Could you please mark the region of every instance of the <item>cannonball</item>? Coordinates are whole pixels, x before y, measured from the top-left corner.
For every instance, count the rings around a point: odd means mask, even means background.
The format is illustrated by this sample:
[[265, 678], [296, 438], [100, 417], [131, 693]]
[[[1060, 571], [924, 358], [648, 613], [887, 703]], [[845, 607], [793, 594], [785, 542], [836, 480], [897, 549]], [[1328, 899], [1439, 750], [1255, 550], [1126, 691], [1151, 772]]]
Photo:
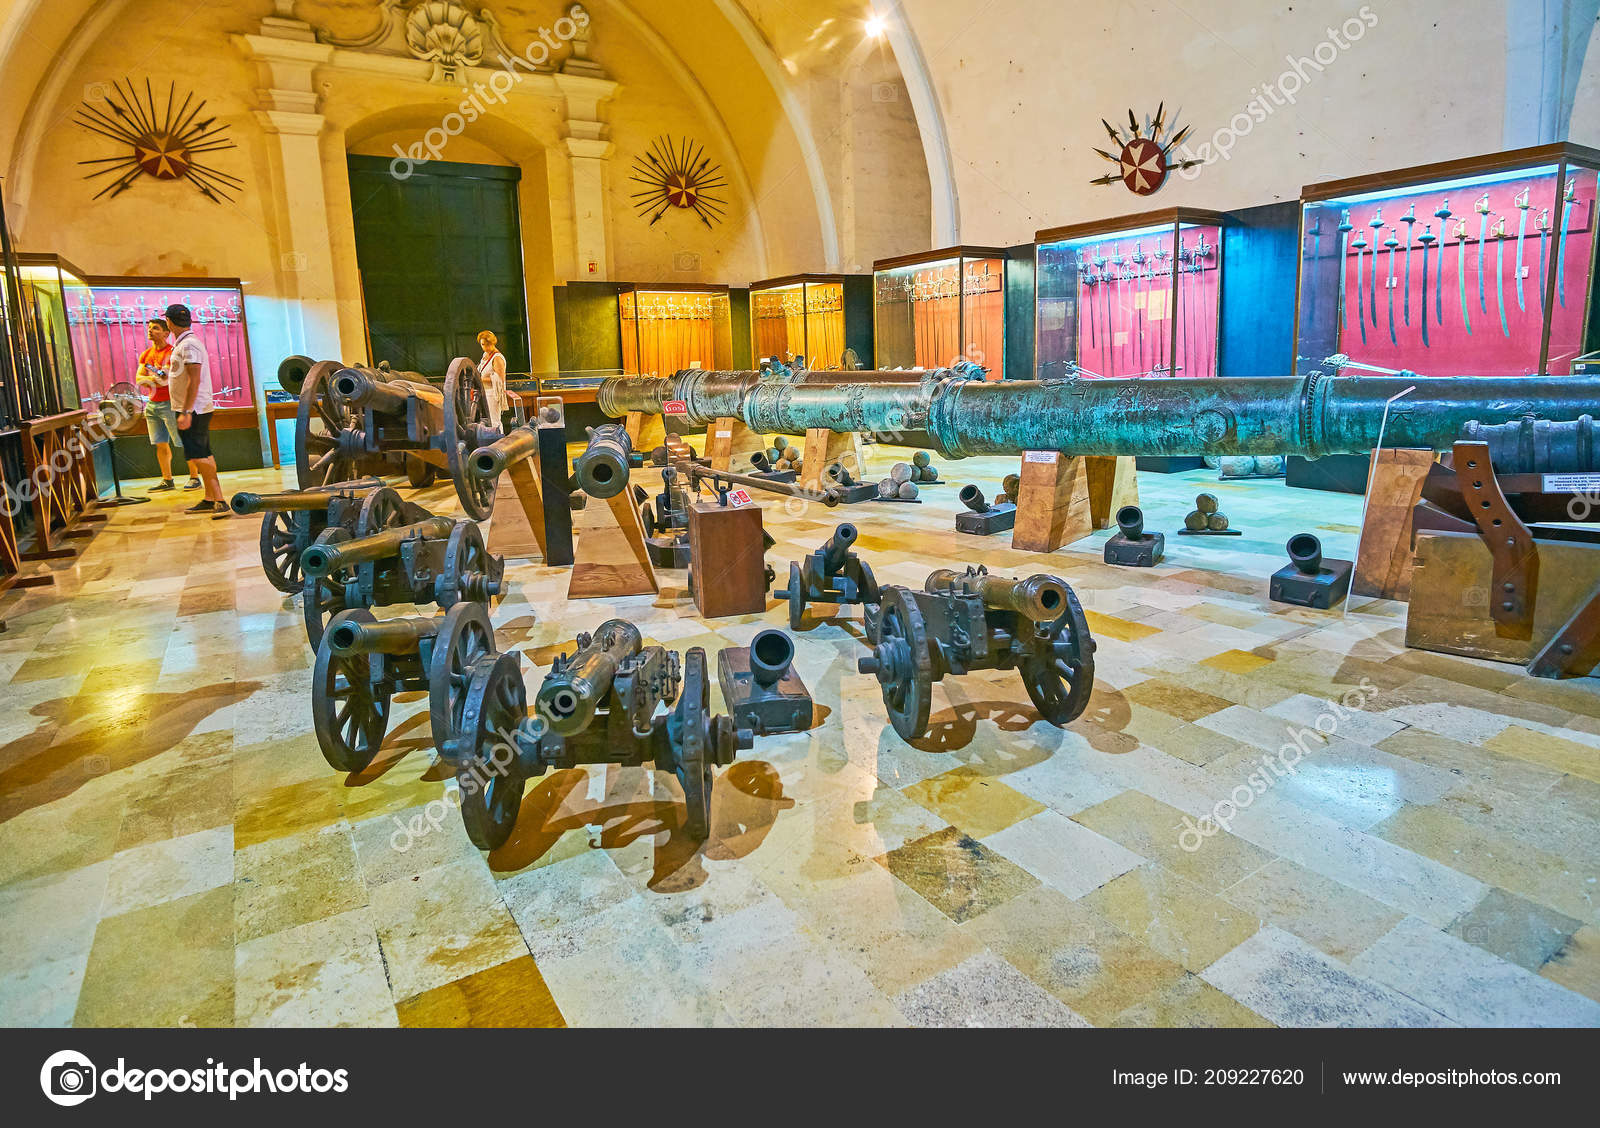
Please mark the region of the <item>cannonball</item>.
[[800, 461], [802, 456], [800, 450], [793, 446], [786, 446], [782, 455], [792, 463]]
[[1219, 470], [1221, 478], [1243, 478], [1255, 476], [1257, 472], [1257, 460], [1251, 456], [1226, 456], [1221, 459]]
[[899, 484], [890, 479], [884, 479], [878, 485], [878, 493], [881, 498], [891, 498], [895, 496], [898, 489]]
[[929, 466], [924, 468], [922, 474], [922, 481], [927, 482], [937, 482], [939, 479], [939, 473], [936, 467]]
[[927, 451], [917, 451], [913, 457], [913, 464], [918, 468], [927, 468], [931, 463], [931, 454]]
[[1286, 475], [1286, 457], [1281, 456], [1256, 456], [1256, 474], [1265, 477], [1277, 477]]
[[898, 484], [907, 482], [911, 480], [912, 471], [912, 467], [903, 462], [894, 464], [890, 472], [890, 479]]
[[903, 500], [915, 500], [918, 496], [919, 491], [917, 485], [910, 481], [902, 482], [898, 487], [898, 497]]
[[1226, 531], [1229, 527], [1229, 520], [1227, 516], [1220, 512], [1215, 512], [1207, 515], [1207, 528], [1211, 531]]
[[782, 445], [775, 444], [766, 451], [767, 457], [769, 462], [775, 464], [783, 459], [784, 455], [784, 449]]
[[793, 464], [786, 458], [776, 462], [775, 469], [781, 472], [789, 471], [793, 468]]
[[1016, 474], [1009, 474], [1003, 479], [1002, 490], [1007, 497], [1014, 500], [1018, 495], [1020, 491], [1020, 475]]
[[1207, 527], [1207, 515], [1197, 510], [1193, 510], [1185, 518], [1185, 528], [1191, 531], [1204, 531]]
[[1207, 515], [1217, 512], [1220, 506], [1219, 499], [1213, 494], [1207, 492], [1198, 495], [1196, 501], [1196, 509], [1200, 512]]

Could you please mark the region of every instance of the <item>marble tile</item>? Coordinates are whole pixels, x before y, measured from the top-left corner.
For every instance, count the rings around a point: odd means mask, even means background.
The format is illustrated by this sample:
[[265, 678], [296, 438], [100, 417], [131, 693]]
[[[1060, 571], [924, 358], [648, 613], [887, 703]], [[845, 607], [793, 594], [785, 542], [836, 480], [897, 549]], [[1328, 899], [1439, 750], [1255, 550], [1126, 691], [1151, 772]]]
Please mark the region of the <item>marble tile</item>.
[[96, 931], [73, 1020], [74, 1026], [158, 1027], [189, 1026], [207, 1027], [230, 1026], [234, 1023], [234, 964], [233, 893], [229, 885], [102, 920]]
[[398, 999], [408, 998], [527, 953], [528, 949], [494, 883], [481, 861], [473, 859], [442, 866], [409, 880], [383, 884], [370, 890], [370, 907], [394, 995]]
[[1600, 929], [1590, 926], [1585, 926], [1575, 932], [1562, 950], [1554, 954], [1539, 971], [1540, 976], [1596, 1001], [1600, 1001]]
[[238, 851], [234, 858], [234, 912], [237, 937], [241, 943], [364, 907], [368, 899], [348, 831], [339, 825], [296, 835], [269, 839]]
[[0, 976], [0, 1026], [16, 1028], [66, 1028], [72, 1025], [89, 956], [86, 949], [77, 953], [35, 963], [23, 970]]
[[1566, 739], [1519, 725], [1511, 725], [1483, 742], [1484, 746], [1512, 757], [1565, 773], [1569, 773], [1593, 781], [1600, 782], [1600, 752], [1592, 744]]
[[1084, 897], [1081, 903], [1157, 952], [1183, 965], [1190, 972], [1200, 971], [1253, 934], [1260, 925], [1255, 915], [1208, 893], [1158, 865], [1146, 864], [1124, 874]]
[[238, 1026], [291, 1027], [392, 1027], [398, 1023], [379, 944], [369, 912], [361, 908], [239, 942], [235, 955], [235, 1012]]
[[1452, 937], [1415, 918], [1407, 918], [1352, 962], [1353, 970], [1385, 983], [1461, 1025], [1527, 1027], [1600, 1027], [1600, 1004], [1529, 972], [1478, 947]]
[[902, 789], [906, 796], [941, 817], [951, 825], [977, 838], [984, 838], [1031, 817], [1045, 809], [1044, 805], [1012, 788], [1005, 783], [964, 766]]
[[1131, 700], [1189, 722], [1193, 722], [1232, 706], [1234, 702], [1163, 679], [1152, 679], [1140, 683], [1126, 691], [1126, 696]]
[[401, 1025], [408, 1027], [450, 1028], [541, 1028], [564, 1027], [566, 1024], [532, 956], [522, 956], [431, 990], [397, 1004], [396, 1008]]
[[556, 863], [521, 872], [498, 883], [498, 891], [520, 929], [537, 951], [539, 935], [558, 932], [565, 925], [636, 897], [636, 886], [621, 872], [609, 852], [592, 849]]
[[1128, 791], [1074, 816], [1077, 822], [1145, 858], [1150, 859], [1210, 892], [1220, 891], [1272, 860], [1272, 855], [1238, 836], [1221, 831], [1205, 839], [1192, 851], [1183, 848], [1184, 830], [1194, 822], [1183, 812], [1135, 791]]
[[980, 916], [1037, 884], [1037, 879], [981, 843], [951, 826], [873, 859], [959, 924]]
[[1453, 1025], [1446, 1017], [1399, 992], [1355, 972], [1287, 932], [1268, 926], [1200, 973], [1203, 979], [1277, 1026], [1432, 1027]]
[[924, 1027], [1085, 1027], [1092, 1025], [993, 953], [986, 951], [895, 996], [895, 1004], [913, 1025]]
[[234, 820], [235, 847], [240, 849], [276, 838], [317, 831], [343, 822], [343, 811], [340, 802], [340, 781], [325, 776], [244, 796], [237, 803]]
[[985, 844], [1073, 900], [1079, 899], [1145, 862], [1144, 858], [1053, 810], [1046, 810], [985, 838]]
[[224, 826], [177, 838], [157, 841], [119, 852], [111, 860], [108, 886], [101, 915], [111, 916], [185, 897], [231, 883], [234, 878], [234, 852], [231, 826]]
[[1108, 1025], [1126, 1028], [1270, 1028], [1273, 1024], [1195, 975], [1186, 974], [1162, 989], [1118, 1014]]
[[0, 887], [0, 975], [12, 975], [40, 962], [86, 954], [92, 945], [109, 881], [110, 862], [101, 863]]
[[1535, 973], [1571, 943], [1572, 937], [1582, 926], [1581, 922], [1497, 888], [1491, 888], [1483, 900], [1470, 911], [1457, 918], [1446, 931], [1450, 935]]
[[1221, 892], [1221, 897], [1269, 924], [1292, 934], [1345, 964], [1403, 919], [1404, 914], [1342, 883], [1280, 857]]

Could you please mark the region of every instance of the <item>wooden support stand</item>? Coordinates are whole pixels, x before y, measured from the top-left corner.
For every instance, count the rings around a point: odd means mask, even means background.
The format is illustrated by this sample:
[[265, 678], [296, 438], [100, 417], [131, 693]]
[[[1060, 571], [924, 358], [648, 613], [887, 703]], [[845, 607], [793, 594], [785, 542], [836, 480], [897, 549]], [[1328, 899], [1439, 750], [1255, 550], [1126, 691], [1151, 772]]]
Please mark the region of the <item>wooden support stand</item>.
[[765, 449], [765, 440], [754, 432], [741, 420], [734, 418], [721, 418], [714, 423], [707, 435], [707, 455], [713, 470], [733, 470], [735, 459], [755, 453]]
[[[93, 533], [82, 525], [106, 521], [105, 515], [92, 512], [97, 503], [97, 488], [91, 452], [81, 430], [88, 413], [82, 409], [43, 418], [22, 421], [18, 424], [28, 482], [22, 484], [30, 491], [34, 522], [34, 543], [32, 549], [20, 554], [22, 560], [66, 559], [75, 556], [78, 550], [58, 543], [62, 540], [87, 538]], [[45, 487], [35, 491], [36, 482]]]
[[1355, 594], [1403, 601], [1409, 598], [1414, 559], [1413, 550], [1414, 512], [1429, 472], [1438, 457], [1432, 450], [1406, 449], [1387, 449], [1374, 452], [1370, 471], [1366, 512], [1360, 538], [1351, 591]]
[[628, 412], [625, 421], [625, 428], [634, 450], [646, 453], [663, 444], [666, 438], [666, 431], [664, 419], [661, 415], [638, 412]]
[[486, 546], [491, 553], [514, 559], [548, 559], [543, 498], [540, 487], [537, 458], [528, 458], [512, 464], [502, 476], [496, 492]]
[[567, 595], [568, 599], [590, 599], [652, 594], [659, 592], [657, 577], [648, 555], [645, 531], [630, 488], [605, 501], [591, 499], [579, 516], [576, 557]]
[[826, 469], [835, 463], [841, 463], [857, 481], [865, 480], [863, 451], [859, 433], [841, 433], [821, 428], [813, 428], [806, 432], [802, 458], [804, 470], [799, 483], [809, 489], [819, 489]]
[[762, 510], [758, 505], [722, 506], [713, 502], [695, 502], [689, 506], [689, 528], [691, 551], [691, 584], [696, 605], [703, 618], [761, 614], [767, 609], [767, 584], [765, 570]]
[[1115, 522], [1114, 515], [1121, 506], [1138, 503], [1137, 479], [1132, 457], [1070, 457], [1054, 452], [1025, 452], [1021, 466], [1021, 478], [1012, 548], [1032, 552], [1053, 552]]

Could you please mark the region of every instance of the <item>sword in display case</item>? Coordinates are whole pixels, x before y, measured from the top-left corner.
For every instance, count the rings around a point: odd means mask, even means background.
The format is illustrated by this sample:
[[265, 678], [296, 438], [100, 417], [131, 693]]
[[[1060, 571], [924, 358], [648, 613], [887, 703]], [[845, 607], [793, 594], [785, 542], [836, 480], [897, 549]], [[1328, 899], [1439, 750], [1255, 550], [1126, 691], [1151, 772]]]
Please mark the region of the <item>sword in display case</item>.
[[1505, 217], [1498, 217], [1490, 232], [1496, 241], [1496, 282], [1498, 310], [1504, 336], [1510, 337], [1505, 304], [1503, 272], [1504, 242], [1507, 237], [1507, 225]]
[[[1442, 303], [1445, 246], [1441, 241], [1435, 296], [1435, 323], [1442, 329], [1444, 324]], [[1433, 213], [1440, 222], [1439, 239], [1444, 240], [1449, 237], [1448, 222], [1453, 213], [1449, 207], [1448, 197], [1442, 201], [1441, 207]], [[1426, 291], [1422, 297], [1426, 302]]]
[[1524, 241], [1530, 204], [1530, 189], [1526, 188], [1515, 199], [1515, 205], [1519, 211], [1519, 224], [1516, 245], [1515, 270], [1516, 296], [1519, 310], [1526, 310], [1523, 275], [1524, 271]]
[[1428, 304], [1427, 300], [1428, 284], [1429, 252], [1436, 239], [1431, 230], [1431, 224], [1425, 224], [1424, 232], [1417, 238], [1422, 247], [1422, 300], [1420, 306], [1422, 340], [1425, 348], [1430, 346], [1428, 327]]
[[1549, 209], [1542, 209], [1536, 224], [1539, 243], [1539, 260], [1537, 288], [1541, 314], [1545, 311], [1547, 301], [1546, 294], [1547, 279], [1546, 275], [1547, 259], [1546, 244], [1550, 229]]
[[1403, 320], [1405, 326], [1410, 327], [1410, 285], [1411, 261], [1414, 227], [1417, 218], [1414, 203], [1401, 218], [1401, 222], [1405, 223], [1407, 232], [1405, 243], [1404, 281], [1403, 304]]
[[1339, 280], [1337, 312], [1340, 329], [1343, 331], [1346, 321], [1346, 291], [1347, 281], [1346, 277], [1349, 243], [1349, 233], [1353, 228], [1350, 218], [1350, 212], [1348, 209], [1343, 212], [1337, 229], [1340, 235]]
[[1576, 180], [1567, 179], [1564, 190], [1560, 233], [1557, 251], [1557, 289], [1559, 305], [1565, 309], [1565, 261], [1569, 230], [1569, 218], [1576, 202]]
[[1467, 335], [1473, 333], [1467, 301], [1467, 293], [1465, 277], [1465, 244], [1467, 237], [1467, 222], [1465, 218], [1458, 220], [1454, 232], [1458, 250], [1458, 276], [1461, 310]]
[[1371, 239], [1373, 257], [1372, 264], [1372, 272], [1369, 295], [1369, 304], [1371, 323], [1374, 328], [1378, 327], [1376, 292], [1377, 265], [1376, 258], [1378, 251], [1378, 232], [1384, 227], [1381, 208], [1375, 212], [1369, 224], [1373, 232]]
[[1392, 344], [1398, 344], [1397, 340], [1394, 313], [1394, 291], [1396, 283], [1395, 270], [1395, 252], [1400, 242], [1392, 227], [1383, 243], [1388, 251], [1388, 276], [1386, 286], [1388, 293], [1388, 326]]
[[1363, 283], [1363, 265], [1364, 253], [1368, 243], [1365, 233], [1359, 231], [1352, 244], [1356, 249], [1356, 288], [1358, 300], [1357, 323], [1360, 330], [1361, 341], [1365, 346], [1367, 339], [1366, 329], [1365, 290]]
[[1485, 243], [1489, 222], [1489, 195], [1487, 191], [1475, 204], [1475, 209], [1480, 217], [1480, 227], [1478, 237], [1478, 284], [1480, 303], [1480, 312], [1487, 314], [1486, 295], [1484, 274], [1485, 256]]

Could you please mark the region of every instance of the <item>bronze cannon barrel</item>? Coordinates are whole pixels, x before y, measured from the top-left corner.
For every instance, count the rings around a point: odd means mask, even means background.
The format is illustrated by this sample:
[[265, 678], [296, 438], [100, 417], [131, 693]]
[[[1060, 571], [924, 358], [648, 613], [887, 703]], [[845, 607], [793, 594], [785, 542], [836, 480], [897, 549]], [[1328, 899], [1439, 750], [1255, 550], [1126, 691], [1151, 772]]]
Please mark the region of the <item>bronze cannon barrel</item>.
[[1067, 603], [1067, 587], [1058, 577], [1038, 574], [1022, 579], [1011, 579], [980, 573], [958, 573], [948, 569], [941, 569], [931, 574], [925, 584], [925, 591], [934, 595], [967, 594], [978, 596], [986, 607], [1012, 611], [1034, 622], [1052, 622], [1060, 616]]
[[833, 572], [837, 572], [843, 568], [850, 550], [859, 535], [856, 527], [850, 523], [840, 523], [834, 533], [821, 548], [828, 568]]
[[827, 507], [832, 508], [840, 504], [840, 491], [832, 486], [813, 489], [791, 482], [721, 470], [714, 470], [690, 463], [685, 472], [690, 482], [697, 485], [701, 481], [721, 482], [821, 503]]
[[608, 694], [620, 665], [640, 652], [643, 640], [639, 630], [632, 623], [613, 619], [602, 624], [585, 646], [581, 647], [568, 662], [545, 677], [536, 697], [536, 708], [556, 734], [566, 736], [581, 732], [589, 725], [598, 706]]
[[415, 537], [444, 538], [453, 532], [456, 521], [447, 517], [432, 517], [418, 523], [387, 529], [371, 535], [335, 543], [318, 543], [306, 548], [301, 558], [302, 568], [307, 576], [321, 578], [343, 568], [362, 563], [384, 559], [396, 555], [405, 541]]
[[628, 486], [632, 447], [632, 443], [625, 429], [619, 424], [606, 424], [589, 430], [589, 443], [585, 450], [574, 462], [575, 481], [580, 489], [591, 497], [602, 500], [614, 497]]
[[416, 653], [423, 642], [436, 636], [443, 616], [431, 617], [409, 617], [367, 622], [346, 618], [331, 626], [326, 636], [327, 643], [333, 654], [341, 656], [360, 654], [380, 654], [395, 655]]
[[388, 415], [404, 415], [413, 396], [402, 384], [380, 380], [369, 370], [347, 368], [337, 373], [333, 380], [333, 387], [336, 395], [356, 410], [369, 409]]
[[497, 480], [511, 464], [527, 458], [536, 453], [538, 448], [538, 431], [533, 425], [524, 425], [509, 432], [502, 438], [477, 450], [471, 457], [470, 466], [472, 474], [481, 480]]
[[233, 511], [240, 516], [255, 515], [270, 511], [281, 512], [326, 510], [337, 495], [363, 493], [385, 486], [385, 482], [377, 477], [337, 483], [314, 487], [304, 490], [264, 494], [245, 492], [235, 494], [229, 503]]
[[1096, 379], [992, 382], [929, 374], [919, 383], [812, 385], [749, 381], [750, 374], [691, 371], [652, 381], [607, 380], [596, 398], [602, 409], [659, 412], [667, 401], [681, 401], [690, 425], [710, 423], [699, 404], [715, 404], [716, 414], [737, 417], [757, 432], [795, 434], [815, 427], [842, 432], [925, 431], [946, 458], [1040, 450], [1073, 455], [1188, 456], [1366, 453], [1382, 438], [1385, 446], [1449, 450], [1469, 421], [1491, 426], [1533, 417], [1564, 423], [1592, 413], [1600, 399], [1600, 376], [1428, 377], [1313, 375], [1300, 377]]

